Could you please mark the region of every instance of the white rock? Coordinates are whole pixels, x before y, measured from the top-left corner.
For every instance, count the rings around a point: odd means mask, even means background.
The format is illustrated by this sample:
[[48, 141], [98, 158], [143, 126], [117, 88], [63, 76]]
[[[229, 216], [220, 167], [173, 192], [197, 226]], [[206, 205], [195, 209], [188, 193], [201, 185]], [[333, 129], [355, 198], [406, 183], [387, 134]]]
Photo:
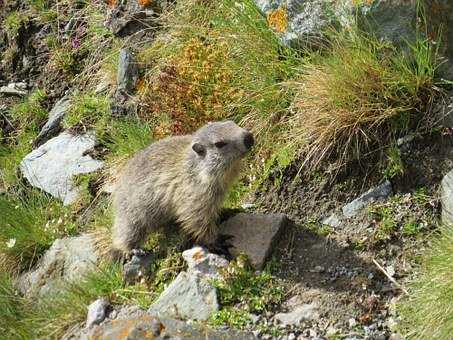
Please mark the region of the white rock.
[[88, 310], [86, 323], [86, 327], [88, 328], [94, 325], [98, 325], [99, 324], [105, 319], [107, 315], [107, 311], [110, 305], [108, 301], [103, 298], [101, 298], [96, 300], [88, 306]]
[[93, 149], [96, 144], [95, 134], [73, 135], [68, 132], [64, 132], [56, 137], [51, 139], [38, 148], [29, 153], [21, 162], [20, 167], [22, 173], [32, 186], [37, 187], [62, 200], [65, 206], [75, 201], [79, 194], [79, 188], [76, 187], [73, 181], [73, 176], [80, 174], [85, 174], [99, 170], [103, 166], [103, 162], [93, 158], [85, 153]]
[[222, 268], [227, 267], [229, 263], [227, 260], [218, 255], [209, 253], [203, 248], [198, 246], [191, 249], [187, 250], [182, 253], [183, 258], [187, 262], [188, 266], [188, 272], [191, 273], [198, 274], [207, 279], [220, 279], [219, 269]]

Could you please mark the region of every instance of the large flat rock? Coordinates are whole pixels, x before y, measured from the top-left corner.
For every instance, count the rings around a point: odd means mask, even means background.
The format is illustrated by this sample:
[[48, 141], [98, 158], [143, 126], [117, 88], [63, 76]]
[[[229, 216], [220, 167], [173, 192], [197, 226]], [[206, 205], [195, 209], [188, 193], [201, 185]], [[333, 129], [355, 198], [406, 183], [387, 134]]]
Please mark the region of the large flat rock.
[[86, 153], [94, 148], [97, 142], [94, 134], [90, 133], [83, 135], [74, 135], [68, 132], [64, 132], [56, 137], [51, 139], [27, 155], [22, 161], [20, 165], [21, 172], [31, 185], [39, 188], [57, 198], [62, 200], [65, 205], [70, 204], [76, 200], [79, 194], [79, 190], [73, 181], [73, 176], [80, 174], [85, 174], [99, 170], [103, 166], [103, 162], [94, 159]]
[[442, 214], [442, 223], [449, 226], [453, 227], [453, 170], [445, 175], [442, 181], [441, 188], [442, 186], [441, 192]]
[[35, 269], [25, 273], [20, 276], [17, 281], [17, 287], [21, 293], [28, 296], [37, 295], [43, 295], [54, 292], [59, 289], [62, 282], [72, 282], [79, 279], [96, 268], [98, 257], [95, 252], [95, 240], [93, 235], [86, 234], [80, 236], [55, 240], [51, 248], [47, 251], [38, 264]]
[[281, 231], [284, 229], [288, 222], [287, 217], [283, 214], [239, 213], [223, 223], [221, 227], [221, 234], [234, 236], [231, 242], [233, 246], [230, 250], [234, 257], [242, 253], [247, 255], [252, 265], [257, 269], [262, 269], [266, 261], [272, 250], [272, 248]]

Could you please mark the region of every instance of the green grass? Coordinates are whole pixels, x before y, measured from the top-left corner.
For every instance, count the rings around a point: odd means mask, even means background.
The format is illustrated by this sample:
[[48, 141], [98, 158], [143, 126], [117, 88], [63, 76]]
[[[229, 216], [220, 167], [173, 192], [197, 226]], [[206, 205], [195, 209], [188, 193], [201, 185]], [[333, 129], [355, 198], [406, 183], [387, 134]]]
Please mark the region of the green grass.
[[218, 326], [225, 324], [238, 328], [242, 328], [246, 325], [250, 318], [249, 313], [262, 313], [270, 310], [278, 304], [282, 302], [284, 296], [282, 284], [271, 274], [269, 267], [258, 274], [247, 264], [247, 260], [245, 256], [240, 256], [235, 260], [231, 261], [228, 267], [221, 272], [222, 279], [212, 281], [213, 285], [218, 289], [218, 296], [222, 309], [213, 315], [210, 321], [213, 325]]
[[401, 156], [401, 152], [398, 147], [394, 146], [389, 148], [386, 153], [386, 165], [383, 174], [384, 178], [391, 179], [399, 176], [403, 176], [405, 168]]
[[431, 250], [423, 256], [418, 277], [409, 285], [409, 296], [401, 301], [399, 305], [399, 312], [403, 321], [401, 330], [411, 339], [449, 339], [453, 333], [453, 228], [443, 227], [440, 234], [434, 241]]
[[85, 321], [88, 305], [98, 298], [103, 297], [109, 300], [111, 304], [123, 304], [138, 305], [145, 308], [151, 304], [153, 295], [144, 284], [126, 286], [123, 282], [121, 266], [117, 265], [106, 265], [97, 271], [90, 274], [77, 283], [67, 284], [65, 289], [58, 293], [44, 297], [40, 300], [23, 298], [13, 290], [11, 278], [3, 273], [0, 278], [0, 330], [3, 336], [9, 339], [38, 338], [60, 338], [71, 326]]
[[[0, 256], [4, 256], [15, 259], [16, 263], [16, 268], [12, 268], [14, 271], [18, 269], [22, 270], [30, 268], [51, 245], [55, 239], [64, 236], [73, 234], [77, 231], [77, 226], [70, 212], [69, 208], [65, 207], [59, 202], [43, 194], [37, 190], [29, 190], [19, 198], [4, 196], [0, 196], [0, 214], [2, 217], [0, 224]], [[1, 270], [6, 270], [11, 268], [4, 268]]]
[[63, 126], [66, 128], [76, 128], [85, 131], [93, 129], [96, 131], [98, 138], [102, 138], [104, 134], [111, 124], [111, 115], [109, 98], [105, 95], [97, 95], [93, 93], [75, 93], [71, 99], [72, 105], [68, 113], [63, 120]]

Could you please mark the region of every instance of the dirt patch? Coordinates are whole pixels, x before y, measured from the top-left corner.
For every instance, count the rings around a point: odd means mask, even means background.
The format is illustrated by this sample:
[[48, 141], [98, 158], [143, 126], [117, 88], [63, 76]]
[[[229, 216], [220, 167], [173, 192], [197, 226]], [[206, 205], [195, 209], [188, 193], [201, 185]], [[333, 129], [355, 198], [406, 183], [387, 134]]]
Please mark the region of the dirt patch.
[[[296, 300], [302, 303], [314, 303], [319, 307], [320, 319], [285, 331], [300, 335], [307, 336], [332, 334], [385, 339], [394, 332], [398, 316], [392, 308], [403, 292], [389, 281], [372, 260], [375, 260], [402, 285], [415, 273], [414, 260], [427, 246], [426, 236], [436, 230], [436, 221], [439, 215], [438, 191], [440, 180], [453, 166], [453, 138], [441, 132], [432, 135], [418, 138], [402, 148], [401, 155], [404, 164], [405, 172], [403, 176], [392, 180], [394, 195], [384, 202], [374, 204], [354, 218], [346, 219], [341, 217], [341, 207], [382, 180], [382, 175], [377, 166], [353, 167], [342, 173], [335, 179], [320, 175], [294, 180], [297, 167], [288, 169], [282, 178], [284, 182], [278, 186], [267, 183], [268, 188], [256, 194], [259, 210], [269, 212], [285, 212], [296, 222], [277, 245], [274, 255], [278, 262], [277, 274], [289, 285], [288, 300]], [[334, 211], [341, 219], [340, 226], [326, 228], [319, 222]], [[291, 311], [294, 307], [282, 305], [281, 310]]]

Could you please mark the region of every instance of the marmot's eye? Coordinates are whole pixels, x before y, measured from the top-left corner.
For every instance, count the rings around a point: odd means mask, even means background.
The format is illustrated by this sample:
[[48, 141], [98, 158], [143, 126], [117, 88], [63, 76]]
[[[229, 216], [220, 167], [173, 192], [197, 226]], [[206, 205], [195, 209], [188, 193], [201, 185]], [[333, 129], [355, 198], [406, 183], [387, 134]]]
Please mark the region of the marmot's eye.
[[227, 143], [223, 141], [218, 141], [220, 142], [216, 142], [214, 145], [218, 148], [221, 148], [227, 145]]

